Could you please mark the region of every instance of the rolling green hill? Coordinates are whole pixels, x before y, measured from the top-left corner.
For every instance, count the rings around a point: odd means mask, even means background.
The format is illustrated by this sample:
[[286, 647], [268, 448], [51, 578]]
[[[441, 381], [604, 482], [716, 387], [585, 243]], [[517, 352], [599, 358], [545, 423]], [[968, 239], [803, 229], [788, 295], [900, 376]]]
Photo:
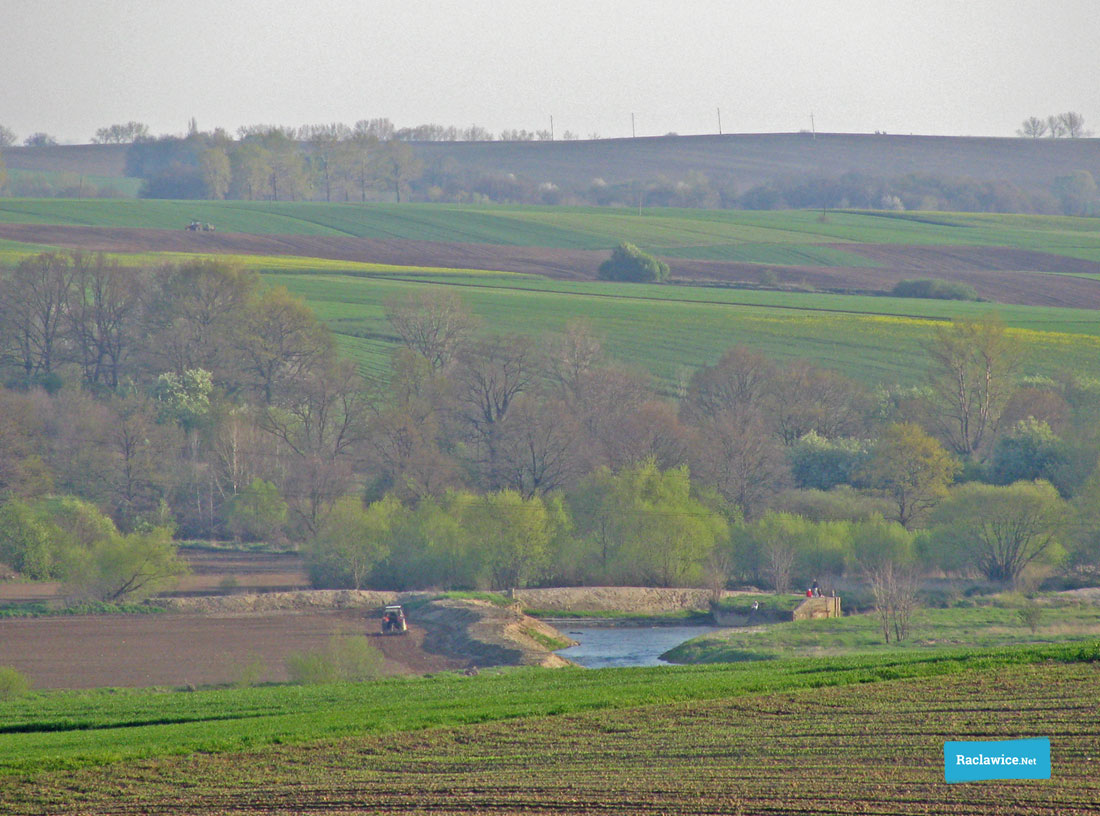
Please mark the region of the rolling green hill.
[[102, 200], [0, 199], [0, 222], [181, 230], [192, 218], [212, 223], [222, 232], [355, 237], [574, 249], [609, 250], [623, 239], [668, 256], [794, 265], [865, 266], [872, 262], [835, 244], [875, 244], [1002, 247], [1039, 251], [1100, 262], [1100, 220], [1070, 217], [943, 213], [833, 212], [823, 223], [815, 211], [719, 211], [684, 209], [619, 210], [600, 208], [407, 204], [334, 204], [291, 202], [130, 201]]
[[[844, 372], [867, 383], [912, 384], [924, 377], [924, 344], [937, 321], [997, 312], [1026, 347], [1026, 371], [1033, 374], [1067, 372], [1100, 379], [1100, 320], [1088, 309], [903, 299], [800, 291], [768, 291], [692, 286], [638, 286], [414, 265], [375, 264], [295, 256], [233, 255], [230, 260], [254, 268], [308, 300], [370, 376], [385, 377], [395, 340], [382, 314], [384, 301], [429, 287], [447, 287], [461, 295], [490, 331], [549, 335], [563, 330], [571, 319], [584, 318], [601, 334], [611, 355], [655, 373], [667, 393], [676, 393], [695, 367], [713, 362], [729, 345], [745, 344], [780, 360], [802, 357]], [[1063, 257], [1100, 260], [1100, 220], [1079, 218], [938, 213], [838, 212], [821, 222], [817, 213], [675, 210], [630, 211], [584, 208], [417, 205], [71, 200], [0, 200], [0, 222], [180, 230], [192, 218], [215, 223], [220, 232], [313, 237], [394, 239], [541, 247], [553, 250], [607, 250], [625, 238], [661, 254], [823, 267], [874, 267], [879, 258], [856, 252], [893, 247], [904, 254], [928, 247], [968, 247], [990, 248], [991, 253], [1022, 249]], [[125, 261], [145, 265], [187, 258], [187, 254], [144, 252]], [[4, 242], [0, 257], [9, 260], [39, 248]], [[450, 251], [437, 244], [441, 260]]]

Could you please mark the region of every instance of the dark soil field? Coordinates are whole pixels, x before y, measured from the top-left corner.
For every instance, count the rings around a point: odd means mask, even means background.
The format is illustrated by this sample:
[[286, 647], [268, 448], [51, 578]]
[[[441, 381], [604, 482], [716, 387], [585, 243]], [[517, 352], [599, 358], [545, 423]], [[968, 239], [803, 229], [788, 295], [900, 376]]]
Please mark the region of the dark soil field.
[[[1100, 715], [1096, 706], [1099, 676], [1096, 666], [1043, 663], [919, 680], [898, 681], [528, 719], [259, 750], [254, 752], [151, 760], [9, 780], [0, 789], [0, 805], [5, 813], [154, 814], [210, 813], [565, 814], [1042, 814], [1046, 816], [1096, 813], [1100, 795]], [[943, 748], [945, 740], [996, 740], [1047, 736], [1051, 741], [1052, 779], [945, 784]]]
[[[843, 249], [873, 258], [880, 267], [771, 266], [758, 264], [667, 258], [674, 280], [693, 283], [759, 283], [763, 271], [771, 269], [781, 284], [807, 285], [824, 290], [853, 291], [888, 291], [900, 280], [918, 277], [932, 277], [969, 283], [986, 300], [1010, 304], [1100, 309], [1100, 283], [1073, 274], [1100, 274], [1099, 263], [1039, 252], [994, 247], [924, 246], [844, 244]], [[0, 238], [35, 244], [103, 252], [181, 252], [299, 256], [396, 265], [495, 270], [544, 275], [558, 279], [593, 280], [607, 253], [602, 251], [327, 236], [226, 233], [203, 234], [177, 230], [137, 229], [0, 223]]]
[[[222, 594], [239, 591], [257, 592], [305, 589], [311, 587], [300, 554], [220, 550], [183, 546], [179, 553], [191, 569], [191, 574], [181, 578], [174, 589], [163, 594], [168, 596]], [[0, 605], [36, 602], [59, 602], [65, 598], [64, 586], [58, 582], [25, 582], [6, 580], [0, 582]]]
[[280, 591], [310, 588], [311, 584], [304, 568], [301, 555], [292, 552], [280, 553], [215, 550], [183, 546], [179, 554], [189, 565], [191, 574], [182, 578], [170, 595], [221, 593], [229, 591]]
[[405, 636], [380, 636], [377, 615], [371, 610], [219, 615], [151, 614], [0, 619], [0, 665], [10, 666], [25, 674], [35, 688], [88, 688], [110, 686], [174, 686], [231, 683], [241, 680], [250, 669], [259, 669], [253, 682], [288, 680], [284, 660], [293, 652], [324, 650], [331, 636], [369, 634], [371, 644], [382, 651], [386, 659], [384, 674], [418, 674], [467, 667], [468, 661], [429, 652], [424, 649], [425, 630], [414, 625]]

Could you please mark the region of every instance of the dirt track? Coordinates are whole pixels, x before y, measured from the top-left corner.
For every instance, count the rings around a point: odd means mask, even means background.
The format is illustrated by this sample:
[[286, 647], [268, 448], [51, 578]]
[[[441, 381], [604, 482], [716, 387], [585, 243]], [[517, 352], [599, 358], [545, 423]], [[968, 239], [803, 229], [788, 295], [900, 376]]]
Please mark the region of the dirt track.
[[[1037, 252], [1005, 248], [844, 244], [839, 247], [872, 258], [880, 267], [769, 266], [757, 264], [667, 258], [674, 278], [684, 282], [758, 282], [765, 269], [774, 271], [780, 283], [806, 285], [826, 290], [887, 291], [900, 280], [917, 277], [933, 277], [969, 283], [986, 300], [1004, 303], [1100, 309], [1100, 282], [1069, 275], [1100, 274], [1100, 263]], [[0, 238], [92, 251], [128, 252], [149, 251], [243, 254], [286, 255], [399, 265], [498, 270], [544, 275], [560, 279], [591, 280], [608, 253], [600, 251], [327, 236], [226, 233], [205, 234], [176, 230], [131, 229], [25, 224], [0, 224]]]

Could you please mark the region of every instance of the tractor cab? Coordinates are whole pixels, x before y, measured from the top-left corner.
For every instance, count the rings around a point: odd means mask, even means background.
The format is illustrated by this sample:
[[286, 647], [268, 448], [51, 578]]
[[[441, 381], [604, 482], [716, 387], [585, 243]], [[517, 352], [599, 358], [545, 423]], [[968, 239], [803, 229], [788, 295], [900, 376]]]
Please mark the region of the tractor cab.
[[381, 630], [382, 634], [401, 634], [407, 632], [407, 623], [405, 615], [402, 605], [386, 605], [383, 610], [381, 624]]

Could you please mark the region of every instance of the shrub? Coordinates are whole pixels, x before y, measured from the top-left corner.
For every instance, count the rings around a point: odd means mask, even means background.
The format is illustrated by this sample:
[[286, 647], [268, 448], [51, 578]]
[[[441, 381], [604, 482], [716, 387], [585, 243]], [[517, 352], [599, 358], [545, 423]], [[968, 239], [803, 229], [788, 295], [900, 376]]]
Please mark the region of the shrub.
[[291, 653], [286, 660], [287, 671], [292, 682], [300, 684], [323, 684], [375, 679], [380, 673], [384, 662], [382, 653], [369, 644], [365, 636], [332, 636], [326, 649], [322, 651]]
[[891, 294], [898, 297], [955, 300], [966, 300], [975, 301], [980, 300], [975, 289], [971, 285], [956, 281], [947, 281], [939, 279], [900, 280], [891, 290]]
[[668, 279], [670, 271], [668, 265], [630, 243], [622, 242], [614, 249], [610, 258], [601, 264], [598, 270], [599, 277], [604, 280], [638, 282], [663, 282]]
[[290, 654], [286, 659], [286, 666], [291, 682], [298, 684], [324, 684], [333, 683], [337, 681], [335, 667], [327, 655], [317, 652], [296, 652]]
[[13, 667], [0, 667], [0, 700], [8, 699], [20, 696], [26, 693], [30, 687], [30, 682], [24, 675]]
[[1042, 613], [1042, 608], [1033, 602], [1031, 602], [1018, 610], [1017, 613], [1023, 624], [1027, 626], [1033, 634], [1036, 633], [1041, 621]]

